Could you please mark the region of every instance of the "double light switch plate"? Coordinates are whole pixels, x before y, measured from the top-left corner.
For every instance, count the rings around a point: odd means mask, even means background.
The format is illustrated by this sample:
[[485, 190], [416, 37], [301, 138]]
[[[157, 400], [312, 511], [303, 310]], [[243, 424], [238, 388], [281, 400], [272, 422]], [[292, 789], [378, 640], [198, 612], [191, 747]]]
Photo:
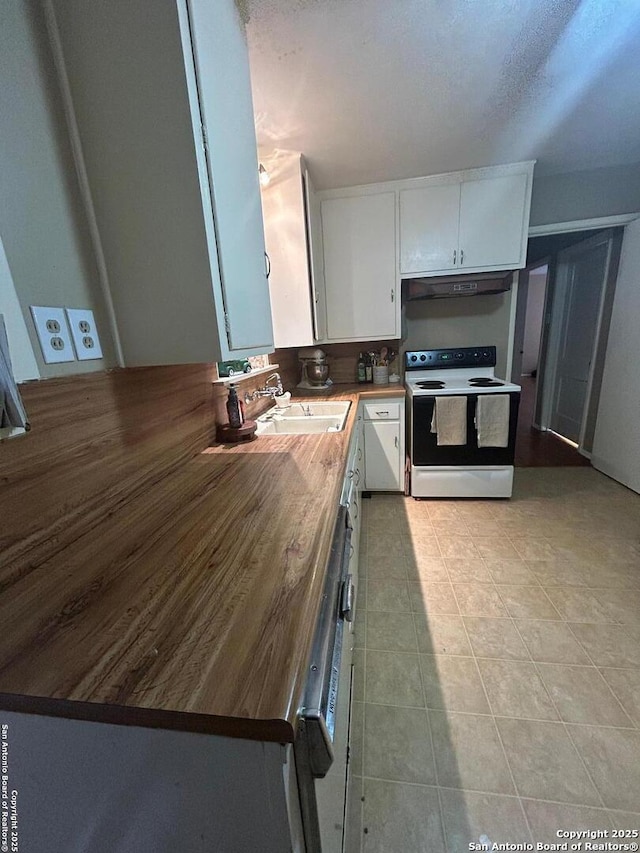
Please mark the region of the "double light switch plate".
[[76, 357], [80, 360], [102, 359], [102, 352], [95, 324], [93, 312], [87, 309], [67, 309], [51, 307], [31, 306], [31, 311], [43, 354], [45, 363], [49, 364], [75, 361]]

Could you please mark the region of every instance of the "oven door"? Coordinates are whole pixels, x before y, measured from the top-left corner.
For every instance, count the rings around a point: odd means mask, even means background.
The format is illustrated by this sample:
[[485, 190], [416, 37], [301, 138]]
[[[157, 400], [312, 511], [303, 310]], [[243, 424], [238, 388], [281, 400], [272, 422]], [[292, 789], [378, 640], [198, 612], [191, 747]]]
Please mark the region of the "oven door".
[[516, 392], [510, 392], [510, 413], [508, 446], [504, 448], [478, 448], [475, 424], [475, 416], [478, 394], [467, 394], [467, 444], [458, 446], [438, 446], [436, 434], [431, 432], [431, 425], [435, 400], [435, 396], [417, 396], [413, 398], [411, 418], [411, 462], [414, 467], [438, 466], [442, 467], [499, 466], [513, 465], [515, 450], [515, 442], [520, 394]]

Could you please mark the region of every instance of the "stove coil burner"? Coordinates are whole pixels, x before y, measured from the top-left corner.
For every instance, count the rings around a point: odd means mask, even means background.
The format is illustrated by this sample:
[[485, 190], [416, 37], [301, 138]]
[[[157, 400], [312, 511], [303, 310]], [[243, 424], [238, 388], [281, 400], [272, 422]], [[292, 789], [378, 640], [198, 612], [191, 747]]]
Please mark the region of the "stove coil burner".
[[504, 385], [504, 383], [494, 379], [481, 377], [469, 379], [469, 384], [475, 387], [491, 387], [500, 386]]
[[425, 390], [434, 389], [444, 389], [445, 385], [444, 381], [432, 380], [425, 380], [417, 383], [417, 387]]

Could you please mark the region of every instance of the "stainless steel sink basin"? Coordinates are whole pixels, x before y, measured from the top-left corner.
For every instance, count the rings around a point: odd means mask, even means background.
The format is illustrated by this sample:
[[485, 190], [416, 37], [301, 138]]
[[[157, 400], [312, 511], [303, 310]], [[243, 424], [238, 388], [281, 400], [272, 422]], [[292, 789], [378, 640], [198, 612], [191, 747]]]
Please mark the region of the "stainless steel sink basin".
[[275, 406], [257, 418], [257, 435], [282, 434], [314, 434], [343, 431], [351, 402], [346, 402], [325, 402], [295, 403], [285, 409]]

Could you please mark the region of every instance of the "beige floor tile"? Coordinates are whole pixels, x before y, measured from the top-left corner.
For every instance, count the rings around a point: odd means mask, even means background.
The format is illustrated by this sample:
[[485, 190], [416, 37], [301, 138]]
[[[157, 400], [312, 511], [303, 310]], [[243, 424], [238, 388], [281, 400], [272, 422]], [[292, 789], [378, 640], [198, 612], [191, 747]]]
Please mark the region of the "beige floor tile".
[[640, 667], [640, 644], [625, 627], [609, 624], [589, 624], [569, 623], [573, 633], [592, 660], [597, 666], [610, 667]]
[[455, 593], [460, 610], [463, 615], [476, 616], [497, 617], [506, 616], [507, 613], [495, 586], [488, 584], [480, 584], [474, 583], [464, 584], [460, 583], [455, 585]]
[[546, 587], [558, 586], [569, 587], [589, 587], [588, 578], [583, 566], [564, 560], [556, 560], [554, 561], [534, 561], [527, 564], [538, 582]]
[[344, 853], [361, 853], [362, 833], [362, 818], [363, 804], [362, 800], [363, 792], [363, 780], [361, 776], [352, 775], [348, 801], [345, 831], [345, 840]]
[[528, 660], [530, 656], [510, 618], [490, 618], [465, 616], [464, 621], [474, 653], [477, 657], [520, 660]]
[[601, 795], [605, 805], [609, 808], [632, 811], [638, 807], [640, 787], [640, 731], [630, 730], [570, 725], [569, 731]]
[[640, 669], [624, 669], [604, 668], [600, 671], [627, 713], [639, 728], [640, 726]]
[[596, 565], [586, 565], [583, 570], [587, 586], [591, 587], [613, 589], [627, 589], [638, 590], [640, 586], [640, 565], [632, 565], [616, 562], [614, 563], [600, 563]]
[[493, 793], [514, 794], [513, 784], [492, 717], [430, 710], [429, 715], [439, 784], [444, 787], [479, 791]]
[[427, 536], [418, 538], [413, 536], [404, 540], [403, 546], [405, 555], [410, 559], [418, 559], [430, 557], [441, 557], [439, 545], [439, 540], [434, 536]]
[[478, 843], [481, 837], [489, 838], [493, 843], [527, 844], [532, 840], [522, 810], [519, 799], [515, 797], [442, 789], [440, 792], [448, 853], [458, 853], [469, 850], [472, 843]]
[[549, 587], [545, 591], [560, 614], [565, 620], [575, 622], [592, 622], [605, 623], [614, 621], [609, 609], [604, 605], [600, 601], [591, 590], [572, 587]]
[[356, 605], [355, 618], [353, 624], [353, 633], [352, 633], [354, 648], [364, 648], [366, 635], [366, 621], [367, 613], [364, 607], [360, 608], [360, 596], [363, 595], [363, 602], [366, 594], [363, 588], [363, 583], [360, 578], [356, 593]]
[[515, 624], [533, 660], [544, 662], [570, 664], [590, 664], [590, 660], [575, 638], [569, 626], [561, 622], [557, 622], [523, 619], [516, 619]]
[[430, 500], [425, 502], [428, 514], [432, 522], [438, 520], [445, 520], [458, 519], [463, 517], [458, 507], [452, 502], [441, 500]]
[[573, 746], [563, 724], [559, 723], [502, 718], [496, 718], [498, 727], [520, 796], [536, 799], [544, 799], [586, 805], [600, 805], [600, 799]]
[[490, 711], [474, 658], [468, 657], [438, 655], [420, 655], [424, 689], [427, 708], [489, 715]]
[[534, 844], [558, 844], [566, 839], [558, 837], [558, 831], [609, 830], [613, 829], [607, 810], [601, 809], [523, 799], [522, 803], [530, 826]]
[[394, 851], [401, 853], [444, 853], [444, 841], [437, 790], [433, 788], [368, 779], [364, 779], [363, 835], [362, 853], [390, 853]]
[[495, 715], [540, 720], [558, 720], [558, 715], [533, 663], [524, 661], [479, 659], [478, 664], [492, 711]]
[[636, 813], [610, 810], [609, 815], [612, 824], [616, 829], [640, 831], [640, 813]]
[[547, 620], [560, 620], [561, 617], [543, 590], [540, 586], [532, 587], [521, 585], [497, 585], [497, 589], [509, 615], [515, 618], [525, 618]]
[[596, 589], [592, 593], [596, 598], [609, 616], [611, 621], [616, 621], [623, 624], [640, 625], [640, 591], [629, 589]]
[[519, 555], [511, 542], [506, 538], [490, 536], [474, 536], [473, 541], [482, 557], [486, 559], [495, 558], [518, 559]]
[[377, 529], [374, 531], [370, 531], [368, 538], [368, 557], [376, 557], [380, 556], [385, 557], [400, 557], [404, 556], [403, 538], [399, 536], [385, 535], [385, 533]]
[[455, 537], [462, 536], [470, 536], [468, 525], [461, 517], [456, 519], [433, 519], [432, 524], [435, 535], [440, 536], [451, 536]]
[[492, 583], [492, 578], [484, 561], [479, 558], [474, 559], [446, 559], [445, 562], [448, 572], [450, 580], [454, 583], [468, 583], [473, 582]]
[[439, 546], [443, 557], [447, 559], [478, 559], [480, 555], [475, 545], [470, 537], [445, 535], [437, 537]]
[[364, 701], [365, 667], [365, 653], [364, 649], [356, 648], [353, 653], [353, 690], [354, 700]]
[[367, 649], [393, 651], [416, 652], [417, 648], [416, 635], [413, 620], [411, 614], [377, 611], [372, 611], [367, 614], [367, 628], [366, 645]]
[[417, 654], [388, 652], [368, 650], [366, 654], [366, 670], [365, 701], [374, 703], [410, 707], [424, 707], [424, 701], [420, 671], [419, 658]]
[[427, 784], [435, 784], [435, 767], [426, 711], [417, 709], [399, 708], [380, 705], [366, 704], [364, 711], [364, 776], [382, 779]]
[[449, 582], [449, 575], [444, 560], [439, 556], [427, 556], [421, 553], [406, 556], [407, 574], [408, 580], [418, 581], [422, 580], [430, 582]]
[[623, 539], [598, 539], [594, 544], [595, 549], [605, 560], [610, 561], [640, 562], [640, 547], [637, 543], [628, 541]]
[[538, 664], [538, 670], [563, 720], [570, 722], [612, 726], [632, 727], [632, 723], [615, 699], [600, 672], [594, 667], [570, 666], [551, 664]]
[[504, 538], [505, 532], [501, 523], [489, 519], [483, 520], [473, 520], [469, 517], [466, 522], [469, 533], [474, 537], [500, 537]]
[[513, 537], [511, 541], [518, 555], [524, 560], [531, 561], [552, 560], [556, 554], [556, 547], [547, 540], [542, 538], [538, 539], [530, 538], [519, 538]]
[[412, 611], [419, 613], [424, 613], [428, 615], [435, 615], [458, 614], [458, 608], [452, 585], [448, 583], [410, 582], [408, 585]]
[[560, 544], [553, 544], [556, 559], [562, 559], [579, 564], [586, 563], [596, 563], [601, 562], [601, 556], [586, 540], [581, 544], [568, 545]]
[[364, 570], [363, 574], [370, 578], [383, 579], [407, 579], [407, 562], [404, 556], [394, 555], [385, 555], [377, 554], [368, 556], [362, 561]]
[[462, 619], [459, 615], [427, 615], [423, 613], [414, 613], [414, 618], [419, 652], [427, 654], [461, 655], [469, 657], [472, 653]]
[[366, 603], [368, 611], [380, 610], [398, 612], [409, 612], [411, 608], [407, 583], [403, 580], [393, 579], [379, 579], [371, 578], [367, 584], [367, 594]]
[[537, 580], [534, 574], [527, 566], [524, 561], [519, 559], [499, 558], [486, 558], [486, 564], [492, 579], [497, 584], [537, 585]]

